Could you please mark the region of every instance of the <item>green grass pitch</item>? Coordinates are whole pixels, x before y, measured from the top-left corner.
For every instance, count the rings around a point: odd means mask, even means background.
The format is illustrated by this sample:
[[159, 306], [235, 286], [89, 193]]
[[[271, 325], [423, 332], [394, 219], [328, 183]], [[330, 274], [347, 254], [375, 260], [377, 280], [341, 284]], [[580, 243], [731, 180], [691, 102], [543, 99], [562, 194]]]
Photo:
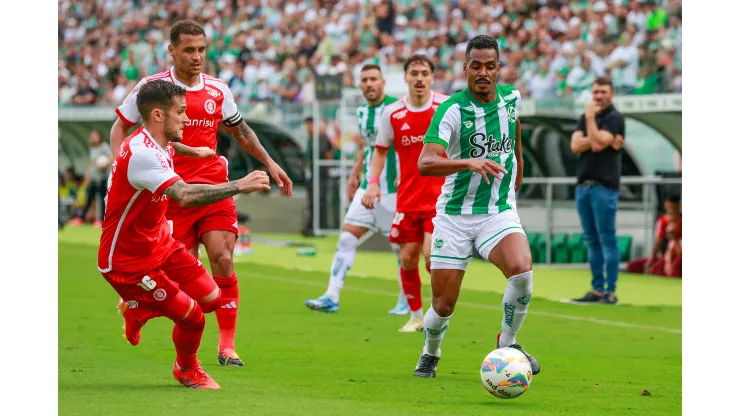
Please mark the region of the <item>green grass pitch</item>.
[[[242, 295], [237, 336], [237, 350], [246, 363], [244, 368], [222, 368], [216, 364], [218, 332], [214, 315], [209, 316], [199, 356], [205, 369], [223, 388], [218, 391], [192, 391], [179, 386], [170, 374], [174, 358], [170, 321], [158, 318], [144, 327], [141, 345], [132, 348], [122, 337], [122, 322], [115, 308], [118, 298], [96, 270], [98, 231], [84, 227], [59, 232], [59, 414], [64, 415], [353, 415], [516, 415], [672, 415], [681, 413], [681, 281], [622, 274], [619, 284], [620, 306], [572, 305], [557, 300], [582, 294], [589, 288], [587, 271], [535, 267], [534, 297], [518, 341], [540, 361], [543, 369], [526, 394], [514, 400], [498, 400], [484, 390], [479, 375], [481, 360], [494, 348], [502, 317], [501, 300], [505, 284], [499, 272], [487, 263], [473, 262], [466, 277], [459, 303], [442, 346], [443, 352], [436, 379], [419, 379], [411, 375], [423, 345], [423, 334], [399, 334], [397, 330], [407, 318], [386, 315], [394, 304], [398, 289], [391, 253], [359, 253], [342, 295], [340, 313], [330, 316], [305, 309], [303, 301], [324, 291], [336, 239], [316, 239], [317, 257], [297, 257], [295, 248], [255, 244], [255, 253], [238, 257], [237, 270]], [[430, 298], [428, 275], [423, 271], [425, 309]]]

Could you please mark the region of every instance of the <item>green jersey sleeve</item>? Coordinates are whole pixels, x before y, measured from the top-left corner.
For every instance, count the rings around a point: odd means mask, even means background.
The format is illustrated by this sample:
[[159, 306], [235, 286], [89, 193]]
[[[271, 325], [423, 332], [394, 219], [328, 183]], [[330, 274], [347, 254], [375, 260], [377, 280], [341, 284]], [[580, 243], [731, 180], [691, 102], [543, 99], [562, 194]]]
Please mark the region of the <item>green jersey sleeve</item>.
[[459, 104], [449, 98], [439, 106], [436, 110], [427, 132], [425, 136], [424, 143], [434, 143], [439, 144], [446, 148], [448, 147], [452, 138], [459, 134], [461, 118]]

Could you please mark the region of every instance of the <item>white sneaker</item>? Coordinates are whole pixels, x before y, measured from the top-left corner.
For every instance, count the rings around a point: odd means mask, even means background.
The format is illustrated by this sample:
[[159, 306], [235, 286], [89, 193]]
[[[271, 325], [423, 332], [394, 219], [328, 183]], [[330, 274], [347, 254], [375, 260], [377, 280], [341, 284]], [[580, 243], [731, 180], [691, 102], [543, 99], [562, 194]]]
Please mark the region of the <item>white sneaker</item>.
[[422, 332], [424, 328], [424, 322], [422, 318], [411, 317], [409, 321], [405, 325], [399, 329], [399, 332]]

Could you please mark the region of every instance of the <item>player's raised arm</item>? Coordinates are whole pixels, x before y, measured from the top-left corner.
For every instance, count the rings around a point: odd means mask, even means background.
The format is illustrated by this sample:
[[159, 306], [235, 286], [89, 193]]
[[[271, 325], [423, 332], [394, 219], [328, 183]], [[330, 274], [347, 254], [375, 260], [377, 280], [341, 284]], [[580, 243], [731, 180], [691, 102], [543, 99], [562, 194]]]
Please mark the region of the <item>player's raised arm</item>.
[[361, 201], [364, 207], [371, 209], [374, 208], [376, 203], [380, 202], [380, 194], [379, 177], [385, 165], [388, 151], [394, 140], [393, 131], [390, 120], [391, 112], [387, 106], [381, 114], [381, 119], [376, 138], [375, 150], [372, 156], [370, 166], [370, 172], [366, 192]]
[[293, 184], [289, 177], [283, 170], [269, 155], [260, 142], [257, 136], [254, 132], [243, 119], [238, 109], [230, 89], [227, 87], [221, 90], [224, 94], [224, 99], [222, 104], [223, 118], [223, 122], [230, 131], [235, 140], [239, 143], [242, 148], [265, 165], [278, 186], [288, 195], [292, 195]]
[[237, 194], [242, 193], [250, 193], [256, 191], [270, 191], [269, 179], [267, 175], [264, 171], [257, 170], [252, 172], [244, 178], [226, 183], [214, 185], [198, 184], [188, 184], [181, 180], [178, 181], [169, 186], [163, 193], [176, 201], [183, 207], [207, 205], [213, 203], [232, 197]]
[[195, 158], [200, 159], [204, 159], [214, 157], [216, 156], [216, 152], [212, 149], [206, 146], [196, 147], [191, 147], [178, 142], [179, 143], [172, 143], [172, 146], [177, 156], [182, 156]]

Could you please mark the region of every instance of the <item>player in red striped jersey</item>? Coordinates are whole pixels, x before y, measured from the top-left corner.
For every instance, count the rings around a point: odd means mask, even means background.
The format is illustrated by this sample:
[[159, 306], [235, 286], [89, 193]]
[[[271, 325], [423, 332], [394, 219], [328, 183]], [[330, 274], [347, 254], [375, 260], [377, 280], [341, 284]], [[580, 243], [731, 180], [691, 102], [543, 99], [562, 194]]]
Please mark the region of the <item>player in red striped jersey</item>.
[[370, 176], [362, 204], [371, 209], [380, 199], [380, 190], [378, 184], [379, 175], [385, 164], [389, 147], [393, 145], [397, 152], [400, 166], [396, 211], [391, 227], [389, 241], [399, 244], [401, 252], [401, 279], [411, 312], [411, 319], [398, 331], [405, 332], [420, 332], [424, 327], [421, 292], [421, 282], [418, 266], [423, 251], [427, 269], [430, 270], [431, 235], [433, 231], [432, 219], [436, 216], [436, 202], [444, 182], [444, 177], [421, 176], [416, 165], [423, 146], [423, 140], [437, 107], [449, 97], [431, 91], [434, 75], [434, 63], [424, 55], [413, 55], [404, 62], [404, 81], [408, 84], [409, 94], [400, 100], [386, 106], [381, 116], [380, 127], [376, 137], [376, 150], [372, 155]]
[[[214, 157], [217, 143], [218, 124], [222, 121], [240, 145], [250, 154], [262, 162], [283, 192], [292, 196], [292, 182], [286, 174], [266, 152], [255, 134], [243, 120], [229, 88], [225, 82], [201, 72], [206, 60], [206, 41], [204, 29], [193, 21], [179, 21], [171, 29], [169, 51], [175, 66], [168, 71], [143, 79], [116, 110], [118, 117], [111, 131], [111, 146], [116, 153], [123, 138], [140, 117], [135, 104], [138, 91], [147, 83], [156, 80], [169, 81], [186, 89], [187, 113], [189, 120], [184, 129], [182, 144], [174, 143], [175, 155], [174, 160], [175, 172], [188, 183], [220, 184], [228, 181], [227, 160], [222, 157]], [[184, 207], [175, 201], [170, 201], [166, 215], [176, 240], [181, 241], [191, 253], [197, 257], [200, 243], [204, 245], [209, 259], [214, 278], [223, 292], [225, 306], [216, 311], [220, 333], [218, 349], [218, 360], [221, 365], [243, 366], [243, 362], [235, 352], [235, 336], [239, 298], [239, 290], [233, 264], [233, 251], [238, 231], [238, 225], [235, 202], [230, 198], [205, 207]]]
[[185, 89], [169, 82], [156, 80], [143, 85], [136, 100], [137, 107], [143, 119], [143, 125], [123, 141], [109, 175], [106, 209], [98, 256], [98, 268], [108, 282], [122, 298], [120, 308], [126, 323], [126, 337], [132, 345], [138, 345], [140, 338], [141, 322], [156, 316], [165, 316], [175, 323], [172, 336], [177, 355], [172, 374], [178, 382], [187, 387], [201, 389], [219, 389], [219, 385], [205, 373], [197, 359], [197, 354], [205, 325], [204, 313], [213, 311], [224, 304], [221, 290], [199, 261], [187, 251], [184, 245], [173, 238], [165, 216], [169, 198], [185, 206], [207, 205], [230, 198], [237, 194], [270, 189], [268, 176], [259, 170], [239, 180], [221, 184], [188, 184], [174, 170], [170, 144], [181, 140], [185, 123], [189, 120], [186, 114]]

